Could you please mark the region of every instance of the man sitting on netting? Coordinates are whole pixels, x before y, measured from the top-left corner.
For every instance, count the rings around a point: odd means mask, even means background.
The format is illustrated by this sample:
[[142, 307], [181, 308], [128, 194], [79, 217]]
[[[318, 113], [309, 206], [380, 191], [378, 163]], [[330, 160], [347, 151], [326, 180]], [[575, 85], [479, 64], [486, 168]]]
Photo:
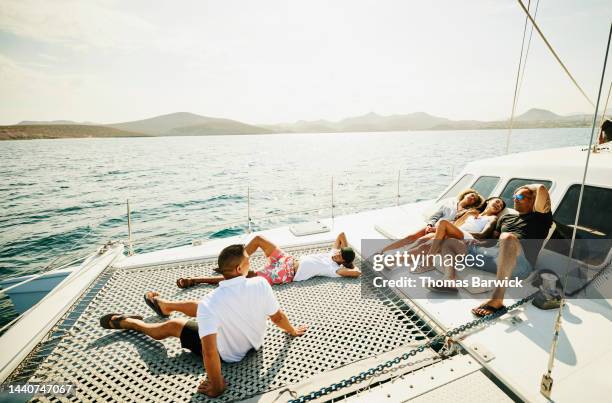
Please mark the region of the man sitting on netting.
[[199, 301], [169, 301], [161, 299], [157, 292], [148, 292], [145, 296], [145, 302], [159, 315], [166, 317], [174, 310], [196, 319], [173, 318], [162, 323], [144, 323], [142, 316], [111, 313], [100, 318], [100, 325], [107, 329], [128, 329], [143, 333], [157, 340], [173, 337], [179, 338], [182, 347], [202, 356], [207, 376], [199, 385], [197, 391], [212, 397], [219, 396], [227, 388], [221, 370], [221, 359], [225, 362], [239, 362], [252, 349], [258, 350], [263, 343], [267, 327], [268, 318], [278, 327], [292, 336], [301, 336], [306, 332], [306, 326], [293, 327], [280, 307], [268, 282], [261, 278], [247, 278], [250, 266], [248, 253], [243, 245], [232, 245], [223, 249], [218, 259], [218, 271], [222, 273], [224, 281], [219, 282], [219, 287], [206, 295]]
[[[270, 241], [259, 235], [255, 236], [245, 247], [246, 253], [251, 255], [260, 247], [268, 259], [268, 264], [258, 270], [249, 272], [247, 277], [259, 276], [265, 278], [271, 285], [288, 283], [307, 280], [316, 276], [333, 277], [359, 277], [361, 273], [359, 269], [354, 266], [355, 252], [348, 245], [347, 239], [344, 233], [340, 233], [337, 237], [330, 252], [302, 256], [298, 258], [287, 253]], [[203, 277], [183, 278], [177, 279], [177, 287], [186, 288], [199, 284], [217, 284], [223, 280], [223, 276], [207, 276]]]

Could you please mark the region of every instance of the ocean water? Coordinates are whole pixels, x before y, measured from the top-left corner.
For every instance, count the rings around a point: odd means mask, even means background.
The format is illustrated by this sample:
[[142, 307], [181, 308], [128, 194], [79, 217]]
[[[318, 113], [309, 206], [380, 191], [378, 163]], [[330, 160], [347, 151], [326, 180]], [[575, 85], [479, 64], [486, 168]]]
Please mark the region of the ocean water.
[[[322, 134], [290, 134], [235, 136], [31, 140], [29, 141], [0, 141], [0, 279], [39, 272], [76, 256], [91, 252], [108, 239], [127, 239], [126, 199], [130, 200], [136, 253], [188, 244], [193, 240], [223, 237], [245, 233], [249, 210], [254, 230], [331, 216], [332, 181], [336, 215], [393, 205], [399, 191], [401, 203], [436, 197], [468, 161], [504, 154], [507, 130], [483, 130], [478, 131], [437, 131]], [[511, 152], [523, 151], [588, 143], [590, 129], [537, 129], [515, 130], [512, 135]], [[5, 297], [0, 302], [0, 324], [16, 315]]]

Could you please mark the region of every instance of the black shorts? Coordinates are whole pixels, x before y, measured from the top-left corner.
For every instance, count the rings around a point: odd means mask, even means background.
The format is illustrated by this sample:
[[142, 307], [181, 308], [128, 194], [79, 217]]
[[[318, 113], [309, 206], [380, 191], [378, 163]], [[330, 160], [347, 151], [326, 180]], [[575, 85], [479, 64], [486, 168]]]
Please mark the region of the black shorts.
[[180, 336], [181, 347], [189, 350], [193, 353], [200, 356], [202, 355], [201, 344], [201, 340], [199, 336], [197, 321], [192, 320], [187, 321], [182, 330]]

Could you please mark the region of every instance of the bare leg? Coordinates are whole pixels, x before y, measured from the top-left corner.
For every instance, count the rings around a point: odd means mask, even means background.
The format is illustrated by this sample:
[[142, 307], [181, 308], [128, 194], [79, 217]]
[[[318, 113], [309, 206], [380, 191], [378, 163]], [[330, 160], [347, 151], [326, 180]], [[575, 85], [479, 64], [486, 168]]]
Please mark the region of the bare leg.
[[[510, 277], [515, 266], [517, 258], [520, 252], [521, 245], [518, 239], [514, 234], [509, 233], [505, 233], [500, 236], [500, 248], [497, 272], [497, 279], [504, 279]], [[505, 287], [498, 287], [494, 290], [491, 301], [494, 306], [500, 306], [503, 304], [503, 300], [505, 293]]]
[[178, 318], [172, 319], [162, 323], [146, 323], [141, 320], [128, 318], [120, 322], [120, 328], [134, 330], [143, 333], [156, 340], [161, 340], [170, 337], [180, 337], [181, 332], [187, 321], [186, 319]]
[[408, 235], [402, 239], [398, 240], [382, 249], [382, 253], [392, 250], [397, 249], [406, 245], [408, 245], [414, 242], [418, 239], [425, 235], [426, 235], [426, 228], [423, 228], [413, 233]]
[[[447, 240], [442, 244], [441, 249], [441, 253], [443, 256], [450, 255], [454, 256], [458, 255], [467, 254], [467, 246], [462, 242], [452, 239], [454, 240]], [[453, 280], [456, 280], [456, 269], [452, 266], [444, 266], [446, 278]]]
[[193, 317], [197, 316], [197, 309], [198, 301], [194, 300], [180, 301], [176, 301], [166, 300], [159, 297], [159, 293], [154, 291], [147, 292], [147, 298], [152, 300], [153, 298], [157, 297], [156, 299], [157, 303], [161, 310], [164, 315], [168, 315], [175, 311], [183, 313], [188, 316]]
[[[516, 263], [516, 260], [521, 250], [520, 242], [514, 234], [510, 233], [502, 233], [500, 237], [500, 247], [498, 261], [497, 274], [496, 279], [501, 280], [506, 279], [511, 275]], [[491, 299], [484, 304], [488, 305], [495, 308], [501, 308], [503, 305], [503, 301], [505, 293], [505, 287], [496, 287], [492, 295]], [[482, 316], [491, 313], [490, 311], [484, 308], [478, 307], [473, 310], [473, 312]]]
[[452, 223], [446, 220], [440, 220], [434, 236], [434, 241], [431, 248], [430, 253], [435, 255], [440, 249], [440, 244], [442, 240], [449, 238], [460, 239], [464, 239], [464, 233], [456, 226]]
[[267, 258], [279, 247], [265, 238], [257, 235], [245, 246], [245, 250], [249, 256], [253, 254], [258, 248], [261, 248]]

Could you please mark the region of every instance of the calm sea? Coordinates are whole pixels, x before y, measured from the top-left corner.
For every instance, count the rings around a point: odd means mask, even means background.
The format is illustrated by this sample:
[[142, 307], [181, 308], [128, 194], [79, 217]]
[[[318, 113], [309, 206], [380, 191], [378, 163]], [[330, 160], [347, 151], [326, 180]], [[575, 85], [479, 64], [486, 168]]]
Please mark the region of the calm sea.
[[[398, 176], [401, 203], [435, 197], [469, 161], [504, 154], [506, 140], [506, 130], [483, 131], [448, 131], [228, 136], [0, 141], [0, 279], [39, 272], [48, 266], [91, 251], [108, 239], [125, 239], [127, 235], [126, 200], [130, 200], [134, 235], [137, 253], [187, 244], [192, 240], [230, 236], [245, 232], [250, 191], [250, 213], [254, 230], [330, 216], [332, 180], [337, 214], [393, 205], [396, 201]], [[512, 152], [588, 143], [590, 129], [515, 129], [511, 143]], [[14, 315], [7, 299], [0, 300], [0, 323]], [[305, 213], [294, 211], [321, 209]]]

